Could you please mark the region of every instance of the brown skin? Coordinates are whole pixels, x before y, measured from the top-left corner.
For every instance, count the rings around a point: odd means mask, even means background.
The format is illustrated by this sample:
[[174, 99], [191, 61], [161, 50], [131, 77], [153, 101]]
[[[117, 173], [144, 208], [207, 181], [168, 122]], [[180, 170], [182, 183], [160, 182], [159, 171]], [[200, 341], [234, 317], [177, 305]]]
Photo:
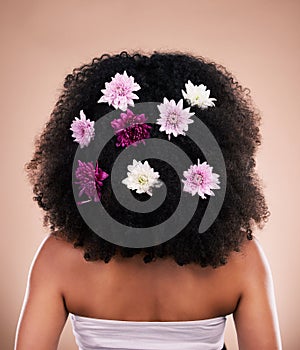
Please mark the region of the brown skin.
[[233, 252], [226, 265], [215, 269], [209, 267], [203, 268], [195, 264], [179, 266], [170, 258], [159, 259], [146, 265], [139, 254], [130, 259], [115, 256], [107, 265], [102, 261], [88, 262], [83, 258], [81, 250], [62, 240], [49, 235], [36, 254], [29, 276], [27, 291], [17, 331], [15, 350], [56, 350], [58, 342], [69, 312], [83, 316], [96, 318], [141, 321], [178, 321], [206, 319], [233, 313], [238, 337], [239, 348], [243, 350], [268, 350], [281, 349], [281, 344], [271, 275], [267, 261], [257, 239], [245, 242], [240, 253]]

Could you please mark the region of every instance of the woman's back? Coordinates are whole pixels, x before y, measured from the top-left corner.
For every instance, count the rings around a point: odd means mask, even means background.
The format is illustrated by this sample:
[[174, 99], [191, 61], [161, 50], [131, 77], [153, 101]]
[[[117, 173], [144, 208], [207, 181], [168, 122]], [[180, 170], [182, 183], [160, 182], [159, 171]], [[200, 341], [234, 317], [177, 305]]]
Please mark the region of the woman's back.
[[[232, 253], [226, 265], [215, 269], [209, 267], [205, 268], [192, 264], [181, 266], [175, 264], [171, 258], [166, 258], [145, 264], [139, 255], [129, 258], [115, 257], [107, 264], [102, 261], [88, 262], [83, 258], [81, 249], [75, 249], [70, 243], [49, 235], [42, 245], [34, 261], [30, 275], [27, 298], [18, 337], [23, 342], [15, 345], [17, 349], [55, 349], [66, 320], [70, 313], [77, 342], [81, 349], [109, 349], [103, 344], [110, 341], [118, 348], [129, 339], [135, 346], [122, 349], [147, 349], [147, 336], [149, 344], [157, 344], [151, 349], [172, 348], [182, 342], [185, 349], [219, 349], [224, 336], [225, 316], [233, 312], [241, 349], [279, 349], [280, 340], [270, 273], [263, 253], [256, 240], [245, 242], [240, 252]], [[149, 328], [155, 323], [160, 326], [153, 331]], [[164, 338], [168, 339], [167, 344], [160, 343]], [[139, 341], [139, 336], [144, 341], [143, 346]], [[141, 333], [145, 328], [147, 322], [148, 330]], [[184, 326], [184, 332], [178, 330]], [[167, 322], [175, 322], [171, 326]], [[136, 325], [130, 322], [138, 321]], [[92, 345], [96, 340], [97, 346]]]
[[[60, 271], [62, 288], [67, 310], [74, 314], [95, 318], [139, 321], [164, 321], [197, 320], [212, 318], [230, 314], [235, 310], [241, 293], [241, 287], [243, 276], [240, 266], [236, 262], [237, 256], [224, 266], [214, 270], [212, 267], [203, 268], [195, 264], [180, 266], [171, 258], [160, 258], [153, 262], [145, 264], [140, 254], [130, 258], [114, 257], [107, 264], [102, 261], [88, 262], [84, 260], [80, 249], [75, 249], [69, 243], [50, 237], [51, 245], [55, 246], [56, 253], [58, 248], [62, 254], [57, 259], [63, 259], [64, 264], [58, 264], [56, 271]], [[229, 276], [236, 276], [232, 280]]]

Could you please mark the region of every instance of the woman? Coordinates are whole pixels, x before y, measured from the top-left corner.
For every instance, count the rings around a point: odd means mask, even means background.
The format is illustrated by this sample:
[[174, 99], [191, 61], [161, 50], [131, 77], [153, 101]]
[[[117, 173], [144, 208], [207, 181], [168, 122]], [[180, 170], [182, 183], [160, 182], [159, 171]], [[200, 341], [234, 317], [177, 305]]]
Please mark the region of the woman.
[[[240, 349], [282, 349], [270, 270], [260, 244], [252, 235], [255, 225], [261, 229], [269, 214], [260, 180], [255, 171], [255, 154], [261, 142], [259, 113], [254, 109], [249, 94], [223, 66], [186, 53], [177, 52], [169, 53], [155, 52], [151, 55], [123, 52], [115, 55], [104, 55], [77, 69], [66, 77], [63, 90], [49, 121], [36, 142], [34, 156], [26, 167], [36, 200], [44, 212], [44, 225], [52, 230], [36, 254], [29, 276], [27, 292], [18, 327], [15, 350], [56, 349], [66, 320], [69, 314], [79, 349], [224, 349], [224, 331], [226, 316], [233, 313]], [[176, 152], [173, 167], [162, 157], [146, 157], [148, 162], [135, 159], [135, 151], [149, 149], [152, 138], [158, 140], [160, 152], [167, 152], [169, 143], [179, 147], [192, 163], [184, 172], [177, 171], [185, 159], [179, 151], [167, 153], [170, 160]], [[180, 205], [180, 197], [188, 203], [197, 203], [192, 218], [188, 218], [184, 228], [180, 223], [167, 226], [156, 235], [145, 230], [150, 227], [157, 227], [170, 218]], [[206, 143], [206, 150], [201, 149], [191, 134], [197, 135], [199, 123], [204, 123], [219, 147], [214, 150]], [[129, 194], [142, 205], [164, 193], [166, 197], [155, 209], [144, 212], [125, 207], [130, 201]], [[199, 226], [207, 212], [212, 212], [208, 201], [222, 198], [222, 203], [205, 229], [200, 232]], [[117, 233], [117, 222], [139, 231], [138, 238], [130, 242], [128, 232]], [[95, 212], [102, 205], [113, 220], [107, 225], [101, 220], [97, 222]], [[126, 151], [132, 161], [125, 170], [121, 166], [113, 173], [120, 155]], [[227, 172], [222, 172], [222, 162], [211, 165], [209, 161], [220, 149]], [[114, 185], [125, 188], [125, 202], [119, 203]], [[157, 103], [157, 115], [154, 122], [147, 110], [153, 100]], [[91, 155], [93, 145], [98, 149], [101, 142], [105, 143], [95, 160]], [[108, 120], [114, 136], [107, 136], [111, 131], [98, 123]], [[127, 170], [127, 176], [121, 182], [114, 177]], [[78, 154], [87, 158], [77, 159]]]

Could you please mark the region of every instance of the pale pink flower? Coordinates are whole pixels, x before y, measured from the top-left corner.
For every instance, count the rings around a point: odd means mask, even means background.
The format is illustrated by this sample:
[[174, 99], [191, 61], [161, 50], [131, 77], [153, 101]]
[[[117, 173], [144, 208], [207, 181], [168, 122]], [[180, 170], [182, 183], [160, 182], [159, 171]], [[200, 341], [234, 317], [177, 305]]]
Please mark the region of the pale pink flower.
[[183, 177], [187, 178], [181, 181], [185, 184], [184, 185], [183, 191], [190, 193], [194, 196], [196, 194], [200, 195], [204, 199], [206, 198], [204, 194], [214, 196], [215, 194], [210, 189], [220, 189], [219, 183], [220, 183], [218, 174], [212, 173], [212, 167], [208, 165], [206, 161], [201, 164], [198, 158], [198, 165], [191, 165], [189, 169], [183, 173]]
[[183, 101], [184, 100], [180, 99], [176, 106], [175, 100], [168, 100], [165, 96], [163, 101], [164, 102], [157, 106], [160, 112], [160, 118], [155, 122], [161, 126], [159, 131], [165, 131], [168, 136], [169, 141], [172, 133], [176, 138], [178, 134], [185, 135], [185, 133], [188, 129], [188, 124], [195, 122], [189, 118], [194, 115], [194, 112], [190, 112], [190, 107], [183, 109]]
[[104, 95], [97, 101], [101, 103], [102, 102], [107, 103], [112, 106], [116, 109], [120, 109], [126, 111], [128, 105], [134, 106], [134, 102], [133, 99], [139, 99], [139, 97], [132, 92], [141, 89], [140, 85], [135, 82], [133, 76], [128, 76], [126, 71], [122, 74], [118, 73], [112, 78], [111, 82], [105, 82], [105, 89], [100, 90]]
[[90, 121], [88, 118], [86, 121], [86, 117], [82, 109], [80, 112], [80, 119], [76, 116], [74, 121], [72, 122], [70, 130], [73, 131], [72, 137], [76, 138], [75, 139], [74, 141], [79, 143], [81, 148], [88, 145], [93, 138], [94, 140], [95, 132], [94, 125], [94, 121]]
[[145, 123], [147, 119], [144, 114], [136, 115], [129, 109], [125, 113], [121, 113], [119, 119], [114, 119], [111, 123], [111, 125], [114, 129], [115, 133], [117, 136], [117, 142], [116, 146], [128, 147], [130, 144], [135, 146], [139, 143], [145, 143], [144, 139], [150, 138], [150, 131], [151, 127]]
[[73, 183], [80, 185], [79, 186], [80, 190], [79, 195], [80, 198], [84, 192], [89, 198], [89, 199], [85, 201], [77, 202], [78, 206], [79, 205], [92, 201], [99, 202], [101, 198], [101, 188], [103, 185], [102, 181], [106, 179], [109, 175], [100, 168], [98, 166], [98, 161], [95, 168], [92, 162], [86, 162], [78, 160], [78, 166], [76, 170], [75, 175], [79, 181]]

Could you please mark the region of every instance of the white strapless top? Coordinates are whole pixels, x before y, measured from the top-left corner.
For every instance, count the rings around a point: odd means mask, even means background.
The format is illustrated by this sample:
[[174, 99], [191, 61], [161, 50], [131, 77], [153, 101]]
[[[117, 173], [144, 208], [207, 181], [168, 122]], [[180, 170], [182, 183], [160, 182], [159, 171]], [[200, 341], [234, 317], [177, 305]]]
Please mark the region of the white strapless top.
[[113, 350], [178, 350], [222, 350], [224, 343], [224, 334], [226, 317], [218, 317], [209, 319], [188, 321], [135, 321], [115, 320], [92, 318], [75, 315], [70, 313], [70, 318], [76, 342], [80, 350], [94, 350], [98, 349]]

